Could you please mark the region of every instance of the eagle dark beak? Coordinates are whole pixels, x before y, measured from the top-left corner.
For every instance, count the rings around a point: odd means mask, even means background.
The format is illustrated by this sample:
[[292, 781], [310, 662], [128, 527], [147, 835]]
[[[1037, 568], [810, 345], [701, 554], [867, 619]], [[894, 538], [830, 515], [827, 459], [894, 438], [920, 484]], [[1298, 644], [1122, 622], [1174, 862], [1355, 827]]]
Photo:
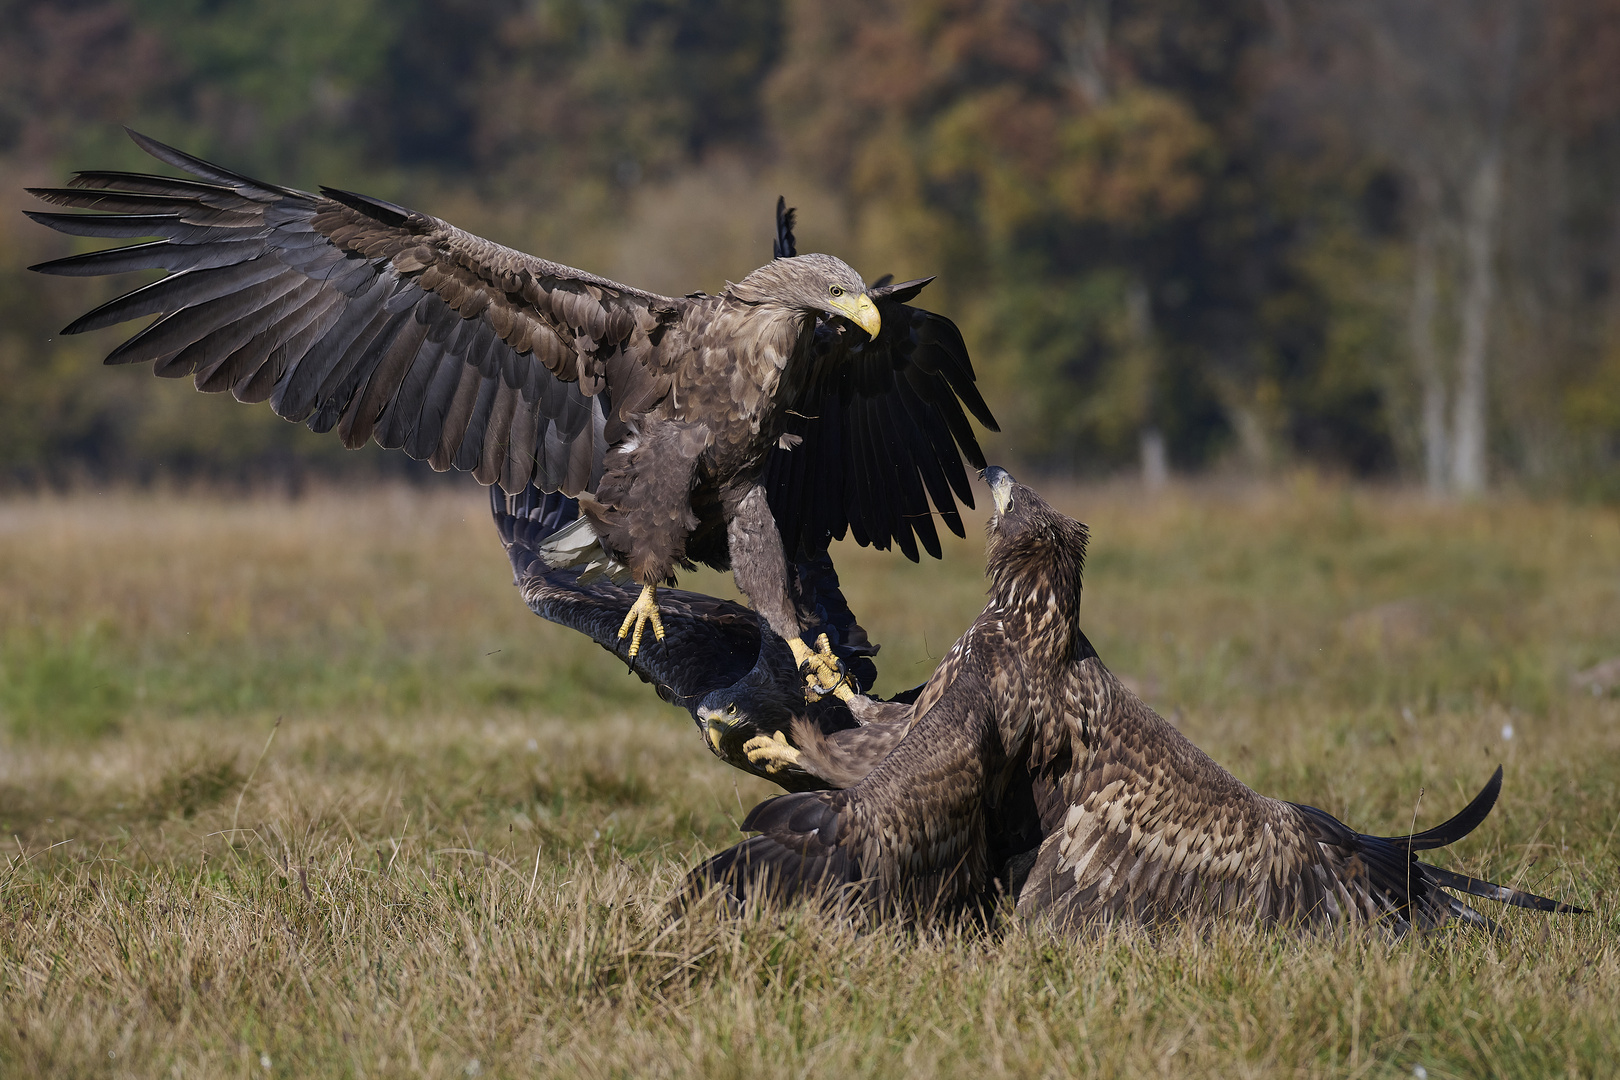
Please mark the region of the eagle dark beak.
[[984, 472], [983, 477], [990, 487], [997, 514], [1005, 514], [1013, 504], [1013, 492], [1014, 478], [1005, 470], [996, 466], [990, 466]]
[[852, 297], [847, 293], [832, 302], [832, 306], [863, 329], [874, 342], [881, 328], [881, 318], [875, 305], [867, 294], [861, 293]]

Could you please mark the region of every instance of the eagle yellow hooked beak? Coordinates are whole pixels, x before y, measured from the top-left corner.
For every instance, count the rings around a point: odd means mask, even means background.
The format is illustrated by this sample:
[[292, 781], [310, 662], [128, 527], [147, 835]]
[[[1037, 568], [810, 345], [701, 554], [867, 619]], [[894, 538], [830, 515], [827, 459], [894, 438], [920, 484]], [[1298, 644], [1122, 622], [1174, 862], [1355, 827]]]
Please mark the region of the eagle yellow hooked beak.
[[853, 322], [861, 327], [874, 342], [881, 328], [881, 319], [876, 306], [867, 294], [861, 293], [851, 297], [848, 293], [832, 300], [832, 305]]

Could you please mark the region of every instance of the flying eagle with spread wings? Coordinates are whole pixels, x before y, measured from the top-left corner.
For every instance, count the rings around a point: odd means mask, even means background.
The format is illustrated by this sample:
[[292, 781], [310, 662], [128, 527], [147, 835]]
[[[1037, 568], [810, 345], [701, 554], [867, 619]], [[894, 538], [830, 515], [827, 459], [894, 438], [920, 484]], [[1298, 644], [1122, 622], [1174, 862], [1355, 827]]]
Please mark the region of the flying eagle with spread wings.
[[1447, 924], [1495, 925], [1448, 890], [1544, 912], [1579, 912], [1576, 907], [1421, 862], [1416, 853], [1453, 844], [1484, 821], [1500, 792], [1501, 769], [1461, 814], [1420, 834], [1384, 837], [1359, 834], [1320, 809], [1264, 797], [1240, 782], [1136, 697], [1104, 666], [1078, 625], [1087, 530], [998, 468], [987, 471], [996, 508], [987, 528], [990, 603], [948, 654], [907, 713], [862, 728], [872, 745], [893, 747], [866, 759], [852, 776], [835, 743], [809, 724], [792, 725], [794, 747], [779, 752], [781, 767], [848, 780], [847, 788], [784, 795], [755, 806], [742, 827], [759, 834], [707, 860], [689, 880], [693, 892], [718, 884], [739, 901], [751, 895], [844, 897], [882, 909], [926, 916], [988, 907], [1011, 896], [1019, 913], [1069, 928], [1111, 918], [1151, 923], [1184, 916], [1221, 916], [1305, 927], [1376, 923], [1397, 933]]
[[160, 377], [192, 377], [198, 389], [270, 404], [277, 414], [360, 447], [369, 439], [515, 494], [531, 483], [579, 499], [582, 516], [544, 552], [551, 566], [579, 565], [635, 581], [642, 589], [619, 630], [636, 653], [646, 624], [663, 637], [656, 590], [696, 561], [732, 571], [738, 586], [816, 684], [849, 695], [831, 650], [809, 646], [788, 593], [786, 560], [848, 534], [864, 544], [940, 554], [934, 515], [963, 536], [956, 500], [973, 506], [964, 464], [985, 464], [963, 406], [989, 430], [997, 430], [954, 323], [907, 303], [932, 279], [866, 285], [848, 264], [824, 254], [779, 256], [716, 295], [662, 296], [501, 246], [435, 218], [379, 199], [327, 187], [315, 194], [254, 180], [132, 132], [139, 147], [190, 178], [104, 171], [78, 172], [65, 187], [30, 190], [46, 202], [94, 214], [29, 213], [35, 221], [65, 233], [96, 238], [157, 240], [58, 259], [32, 269], [76, 277], [161, 269], [167, 276], [101, 305], [63, 330], [75, 334], [149, 316], [158, 317], [111, 352], [107, 364], [151, 363]]

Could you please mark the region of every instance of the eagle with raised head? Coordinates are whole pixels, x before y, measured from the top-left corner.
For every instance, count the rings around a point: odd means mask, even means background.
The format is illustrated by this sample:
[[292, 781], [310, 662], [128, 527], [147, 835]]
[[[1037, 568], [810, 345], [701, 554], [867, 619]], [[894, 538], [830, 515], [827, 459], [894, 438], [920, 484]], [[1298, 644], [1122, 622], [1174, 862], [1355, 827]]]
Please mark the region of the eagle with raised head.
[[[63, 330], [72, 334], [157, 315], [107, 357], [108, 364], [151, 362], [160, 377], [192, 376], [198, 389], [269, 403], [278, 414], [359, 447], [369, 439], [515, 494], [531, 483], [578, 498], [584, 512], [544, 552], [552, 566], [581, 565], [633, 579], [642, 589], [620, 630], [637, 652], [647, 623], [662, 637], [656, 589], [694, 561], [732, 570], [737, 584], [818, 685], [842, 680], [830, 650], [810, 648], [789, 596], [785, 554], [814, 553], [848, 532], [860, 543], [940, 554], [933, 515], [963, 535], [955, 499], [973, 505], [963, 461], [982, 469], [983, 458], [962, 406], [994, 431], [959, 332], [949, 320], [906, 304], [932, 279], [868, 287], [850, 266], [826, 254], [779, 257], [715, 295], [662, 296], [504, 247], [433, 217], [364, 195], [328, 188], [314, 194], [254, 180], [131, 132], [142, 149], [192, 178], [101, 171], [77, 173], [63, 188], [30, 189], [45, 202], [100, 214], [30, 213], [35, 222], [81, 237], [157, 240], [55, 260], [32, 268], [43, 273], [82, 276], [160, 269], [168, 275], [92, 310]], [[784, 536], [771, 506], [792, 509]]]
[[[1447, 890], [1543, 911], [1580, 911], [1572, 906], [1426, 864], [1415, 853], [1456, 842], [1484, 821], [1500, 791], [1501, 769], [1467, 808], [1447, 822], [1414, 836], [1361, 835], [1319, 809], [1264, 797], [1237, 780], [1132, 694], [1102, 663], [1078, 625], [1087, 530], [1000, 469], [987, 470], [995, 505], [988, 531], [989, 603], [921, 691], [908, 716], [872, 727], [893, 749], [864, 765], [846, 789], [788, 794], [757, 805], [742, 824], [757, 835], [711, 858], [692, 873], [692, 890], [720, 883], [739, 901], [751, 895], [845, 897], [880, 908], [924, 916], [991, 905], [1009, 895], [1020, 914], [1071, 927], [1109, 918], [1153, 922], [1181, 916], [1224, 916], [1307, 927], [1374, 922], [1400, 933], [1450, 922], [1493, 925]], [[850, 772], [837, 747], [806, 725], [794, 726], [796, 747], [780, 751], [781, 762], [808, 773]]]

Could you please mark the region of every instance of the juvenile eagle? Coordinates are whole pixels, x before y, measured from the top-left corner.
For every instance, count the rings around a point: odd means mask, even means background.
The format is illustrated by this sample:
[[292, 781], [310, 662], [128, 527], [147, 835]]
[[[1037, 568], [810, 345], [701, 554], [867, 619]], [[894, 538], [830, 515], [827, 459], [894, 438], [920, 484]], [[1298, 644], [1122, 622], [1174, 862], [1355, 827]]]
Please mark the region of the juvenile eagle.
[[[738, 586], [816, 680], [838, 679], [831, 657], [808, 646], [787, 593], [784, 550], [814, 554], [848, 531], [860, 543], [940, 554], [933, 513], [962, 536], [955, 499], [973, 505], [963, 461], [982, 468], [983, 458], [962, 406], [995, 431], [959, 333], [948, 319], [907, 305], [928, 280], [867, 287], [847, 263], [820, 253], [775, 259], [714, 296], [664, 297], [500, 246], [430, 216], [366, 196], [327, 188], [316, 194], [259, 182], [131, 132], [143, 150], [196, 179], [102, 171], [77, 173], [64, 188], [30, 190], [46, 202], [101, 214], [30, 213], [34, 220], [65, 233], [102, 238], [159, 237], [155, 241], [56, 260], [32, 269], [76, 277], [161, 268], [168, 276], [100, 306], [63, 330], [75, 334], [154, 314], [157, 319], [111, 352], [107, 364], [150, 362], [161, 377], [192, 376], [198, 389], [269, 403], [278, 414], [359, 447], [369, 439], [515, 494], [529, 484], [579, 497], [584, 517], [545, 552], [552, 565], [584, 564], [630, 577], [643, 588], [620, 629], [637, 652], [646, 622], [662, 637], [655, 589], [693, 561], [732, 569]], [[791, 528], [782, 536], [771, 514], [771, 505], [792, 508]]]
[[[665, 590], [660, 599], [666, 632], [663, 647], [629, 655], [629, 643], [616, 633], [636, 597], [634, 590], [583, 573], [579, 568], [552, 569], [542, 554], [548, 539], [577, 519], [578, 504], [558, 493], [542, 494], [531, 486], [512, 498], [491, 488], [492, 515], [514, 571], [514, 582], [529, 607], [542, 618], [585, 634], [624, 662], [664, 700], [690, 712], [707, 747], [722, 761], [793, 791], [835, 788], [852, 773], [845, 761], [873, 761], [894, 744], [899, 728], [892, 721], [909, 716], [912, 691], [886, 703], [863, 695], [877, 677], [870, 646], [845, 601], [828, 554], [796, 562], [790, 574], [799, 611], [810, 612], [806, 636], [826, 636], [856, 692], [846, 701], [830, 694], [807, 702], [790, 648], [752, 610], [734, 602], [680, 589]], [[813, 738], [830, 763], [807, 768], [789, 759], [800, 742]]]
[[[735, 895], [849, 894], [880, 907], [927, 914], [983, 906], [1004, 890], [1020, 912], [1069, 927], [1111, 917], [1151, 922], [1184, 915], [1221, 915], [1307, 927], [1376, 921], [1398, 933], [1451, 921], [1491, 925], [1446, 889], [1544, 911], [1578, 911], [1568, 905], [1421, 863], [1415, 853], [1453, 843], [1481, 823], [1498, 797], [1501, 770], [1462, 813], [1427, 832], [1391, 838], [1358, 834], [1321, 810], [1261, 796], [1238, 781], [1134, 696], [1102, 663], [1077, 624], [1087, 531], [999, 469], [990, 469], [995, 512], [988, 526], [989, 603], [922, 691], [895, 747], [849, 789], [785, 795], [755, 806], [742, 825], [757, 834], [694, 870], [692, 888], [721, 882]], [[814, 731], [796, 728], [806, 749], [786, 755], [798, 768], [810, 768], [822, 750]]]

